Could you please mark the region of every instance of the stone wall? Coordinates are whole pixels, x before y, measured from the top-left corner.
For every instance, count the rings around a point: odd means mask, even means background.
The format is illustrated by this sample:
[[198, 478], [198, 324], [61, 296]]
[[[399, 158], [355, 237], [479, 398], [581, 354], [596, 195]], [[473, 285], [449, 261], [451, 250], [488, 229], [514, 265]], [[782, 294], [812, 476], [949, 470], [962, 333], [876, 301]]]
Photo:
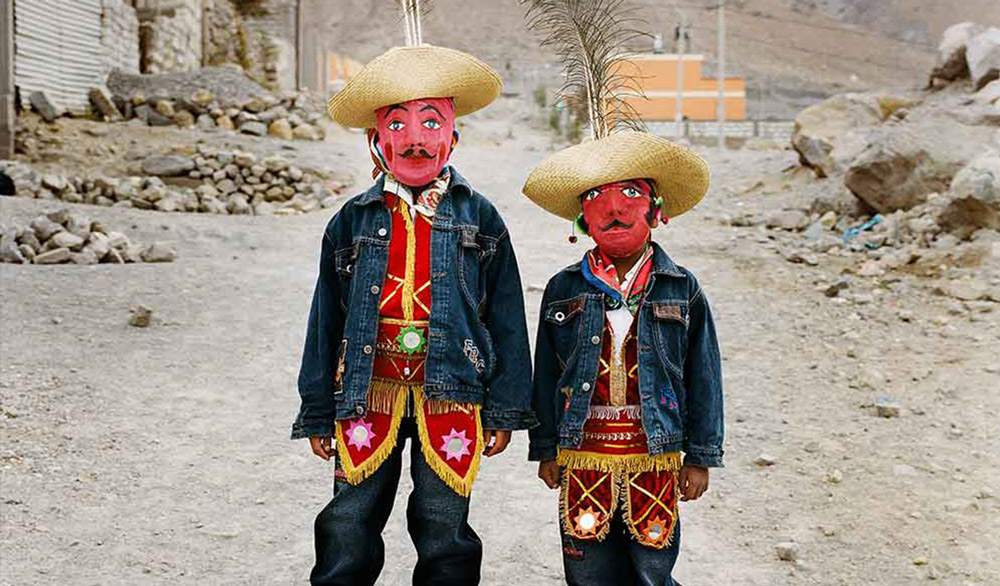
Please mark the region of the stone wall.
[[248, 36], [255, 46], [256, 54], [261, 57], [247, 73], [258, 82], [272, 90], [296, 90], [296, 0], [264, 0], [263, 4], [264, 10], [259, 14], [247, 16], [244, 20]]
[[205, 27], [205, 49], [204, 64], [210, 66], [216, 66], [228, 64], [236, 64], [245, 68], [250, 61], [241, 41], [242, 17], [229, 0], [216, 0], [206, 14], [208, 21]]
[[148, 73], [159, 73], [175, 71], [190, 71], [200, 68], [202, 64], [202, 0], [136, 0], [136, 8], [141, 25], [140, 34], [142, 61], [142, 71]]
[[129, 73], [138, 73], [140, 65], [139, 38], [139, 22], [134, 8], [124, 0], [102, 0], [102, 44], [104, 51], [104, 79], [112, 69], [120, 69]]

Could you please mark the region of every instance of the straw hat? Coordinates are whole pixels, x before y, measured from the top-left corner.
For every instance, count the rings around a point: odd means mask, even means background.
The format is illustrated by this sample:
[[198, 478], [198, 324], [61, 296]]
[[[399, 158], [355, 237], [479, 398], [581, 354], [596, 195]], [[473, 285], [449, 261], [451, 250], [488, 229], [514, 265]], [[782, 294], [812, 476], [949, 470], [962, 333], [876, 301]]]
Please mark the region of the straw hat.
[[676, 217], [691, 209], [703, 198], [708, 188], [710, 175], [707, 163], [693, 151], [660, 137], [643, 132], [631, 131], [614, 134], [567, 148], [548, 157], [531, 172], [522, 190], [529, 199], [550, 213], [572, 221], [582, 212], [581, 197], [586, 191], [605, 184], [632, 179], [651, 179], [655, 184], [657, 195], [663, 199], [662, 212], [668, 217]]
[[393, 48], [373, 60], [328, 101], [328, 112], [335, 121], [344, 126], [359, 128], [372, 128], [376, 126], [376, 110], [386, 106], [424, 98], [454, 98], [456, 116], [467, 115], [488, 105], [498, 97], [502, 86], [499, 76], [487, 65], [471, 55], [453, 49], [426, 45]]

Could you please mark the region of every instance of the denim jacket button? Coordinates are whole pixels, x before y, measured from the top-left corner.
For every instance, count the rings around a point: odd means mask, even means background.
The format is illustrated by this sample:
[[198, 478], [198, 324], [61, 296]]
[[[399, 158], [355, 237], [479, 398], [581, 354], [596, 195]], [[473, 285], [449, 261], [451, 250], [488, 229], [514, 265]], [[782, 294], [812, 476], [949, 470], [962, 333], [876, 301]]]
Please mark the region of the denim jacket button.
[[596, 345], [600, 344], [601, 340], [602, 339], [598, 336], [596, 335], [591, 338], [591, 344]]
[[373, 285], [370, 290], [373, 296], [374, 295], [378, 295], [380, 291], [380, 289], [377, 285]]
[[380, 228], [378, 231], [378, 235], [381, 237], [385, 237], [387, 234], [388, 233], [386, 229], [384, 228]]
[[583, 391], [587, 392], [588, 391], [591, 389], [591, 384], [588, 382], [584, 382], [581, 387]]
[[357, 405], [355, 409], [356, 413], [360, 415], [364, 413], [364, 409], [361, 405]]
[[365, 345], [363, 348], [363, 353], [367, 355], [368, 355], [372, 354], [373, 350], [372, 346], [370, 345]]

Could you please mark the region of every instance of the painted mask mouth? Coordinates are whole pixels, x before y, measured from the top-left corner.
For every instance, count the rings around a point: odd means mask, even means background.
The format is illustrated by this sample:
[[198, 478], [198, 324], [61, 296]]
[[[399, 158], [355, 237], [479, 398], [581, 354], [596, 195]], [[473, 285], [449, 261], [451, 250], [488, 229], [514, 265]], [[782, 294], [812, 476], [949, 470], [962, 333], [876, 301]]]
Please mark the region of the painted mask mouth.
[[628, 223], [628, 224], [616, 219], [611, 221], [610, 223], [600, 229], [602, 232], [619, 231], [626, 231], [631, 229], [634, 225], [634, 223]]
[[418, 159], [422, 158], [425, 159], [432, 160], [437, 157], [428, 151], [424, 149], [416, 149], [412, 148], [400, 153], [399, 156], [404, 159]]

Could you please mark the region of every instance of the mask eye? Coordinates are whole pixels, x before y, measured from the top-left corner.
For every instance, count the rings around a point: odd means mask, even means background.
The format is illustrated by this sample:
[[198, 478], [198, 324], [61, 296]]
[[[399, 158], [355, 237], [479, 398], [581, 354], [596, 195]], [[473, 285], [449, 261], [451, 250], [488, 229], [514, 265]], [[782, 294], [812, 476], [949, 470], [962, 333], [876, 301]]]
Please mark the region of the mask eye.
[[396, 131], [400, 130], [404, 127], [404, 123], [402, 121], [394, 120], [387, 125], [387, 128], [392, 131]]
[[637, 198], [641, 196], [641, 192], [633, 187], [627, 187], [623, 189], [623, 193], [626, 197], [631, 198]]
[[435, 130], [441, 128], [441, 123], [436, 120], [430, 119], [423, 122], [423, 126], [428, 129]]
[[595, 199], [600, 195], [600, 191], [596, 189], [592, 189], [584, 194], [584, 200], [591, 201]]

